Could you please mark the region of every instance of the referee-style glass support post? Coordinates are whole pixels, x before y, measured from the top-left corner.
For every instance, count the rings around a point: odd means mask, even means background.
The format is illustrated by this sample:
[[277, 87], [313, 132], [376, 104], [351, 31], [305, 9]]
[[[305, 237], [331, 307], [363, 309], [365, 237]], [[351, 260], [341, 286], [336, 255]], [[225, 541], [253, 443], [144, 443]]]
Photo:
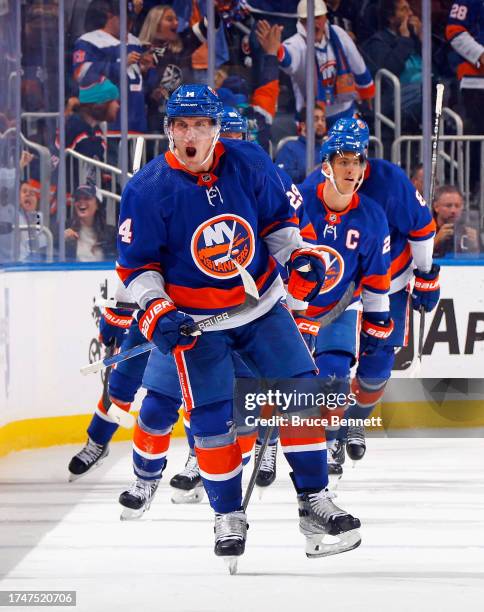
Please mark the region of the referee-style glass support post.
[[215, 39], [216, 35], [215, 26], [215, 11], [214, 0], [207, 0], [207, 34], [208, 56], [207, 84], [213, 88], [214, 84], [215, 71], [216, 43]]
[[309, 174], [313, 169], [315, 164], [314, 155], [315, 140], [314, 127], [315, 85], [315, 48], [314, 4], [314, 0], [307, 0], [307, 20], [306, 24], [307, 30], [306, 81], [306, 173]]

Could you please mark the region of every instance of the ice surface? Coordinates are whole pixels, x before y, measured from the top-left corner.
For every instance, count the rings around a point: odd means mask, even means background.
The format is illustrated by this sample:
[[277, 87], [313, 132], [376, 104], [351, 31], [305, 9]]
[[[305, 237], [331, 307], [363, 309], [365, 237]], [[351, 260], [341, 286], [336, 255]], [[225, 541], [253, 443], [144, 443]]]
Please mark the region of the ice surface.
[[[115, 443], [103, 466], [78, 481], [67, 483], [67, 462], [80, 448], [71, 446], [16, 453], [0, 460], [0, 589], [77, 590], [77, 610], [94, 612], [127, 611], [209, 612], [286, 610], [295, 611], [428, 612], [482, 609], [484, 594], [484, 439], [369, 439], [367, 457], [353, 469], [347, 461], [336, 503], [362, 519], [362, 546], [354, 551], [324, 559], [308, 560], [304, 553], [304, 537], [298, 532], [296, 503], [285, 460], [279, 455], [277, 480], [260, 501], [255, 491], [248, 512], [250, 526], [245, 554], [239, 562], [239, 574], [230, 577], [222, 560], [213, 555], [213, 519], [208, 503], [184, 506], [170, 504], [169, 478], [185, 465], [186, 442], [174, 439], [165, 476], [150, 511], [138, 522], [120, 522], [119, 494], [132, 481], [130, 444]], [[244, 482], [250, 474], [246, 467]]]

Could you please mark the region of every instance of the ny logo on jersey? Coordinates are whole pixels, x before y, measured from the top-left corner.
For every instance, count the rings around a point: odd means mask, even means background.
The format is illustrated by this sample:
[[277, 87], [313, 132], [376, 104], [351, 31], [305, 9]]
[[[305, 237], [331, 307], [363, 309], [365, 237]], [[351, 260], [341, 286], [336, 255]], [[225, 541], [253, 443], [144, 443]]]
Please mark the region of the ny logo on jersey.
[[[223, 198], [219, 189], [217, 186], [210, 186], [212, 187], [206, 189], [206, 193], [208, 201], [210, 205], [215, 207], [218, 204], [222, 204], [223, 202]], [[209, 178], [210, 180], [210, 175], [207, 175]]]
[[244, 219], [236, 215], [224, 214], [209, 219], [200, 224], [192, 236], [191, 243], [191, 249], [192, 257], [197, 267], [205, 274], [214, 278], [233, 278], [239, 274], [233, 262], [235, 258], [240, 265], [245, 267], [249, 265], [254, 255], [254, 235], [251, 225]]
[[327, 234], [332, 235], [333, 240], [337, 240], [337, 227], [334, 225], [326, 223], [323, 233], [324, 237], [327, 238]]

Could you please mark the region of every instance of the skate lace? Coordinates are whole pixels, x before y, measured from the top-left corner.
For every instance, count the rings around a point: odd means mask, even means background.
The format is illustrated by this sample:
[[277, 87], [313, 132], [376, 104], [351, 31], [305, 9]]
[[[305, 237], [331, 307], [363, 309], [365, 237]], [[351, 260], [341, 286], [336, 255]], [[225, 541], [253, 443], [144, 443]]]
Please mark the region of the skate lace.
[[339, 515], [343, 515], [347, 514], [330, 500], [334, 499], [337, 496], [335, 492], [331, 491], [323, 490], [314, 494], [310, 494], [308, 497], [309, 502], [314, 513], [322, 517], [326, 520]]
[[348, 441], [353, 443], [354, 442], [361, 443], [359, 442], [365, 443], [365, 431], [363, 426], [352, 426], [348, 428]]
[[151, 496], [153, 492], [156, 487], [156, 482], [150, 481], [144, 481], [140, 479], [137, 479], [128, 490], [129, 494], [140, 499], [144, 499], [148, 500]]
[[338, 439], [327, 445], [328, 457], [328, 463], [334, 463], [338, 462], [339, 456], [342, 450], [342, 445]]
[[192, 455], [190, 454], [188, 458], [184, 468], [180, 473], [181, 476], [185, 476], [192, 480], [196, 478], [200, 475], [198, 463], [196, 455]]
[[88, 464], [96, 460], [100, 455], [103, 451], [103, 445], [98, 444], [89, 439], [85, 447], [79, 452], [77, 456], [79, 460], [86, 464]]
[[269, 445], [267, 446], [261, 461], [260, 471], [266, 471], [273, 472], [277, 453], [277, 445], [275, 444], [273, 445]]
[[237, 538], [242, 539], [245, 537], [246, 527], [246, 515], [241, 510], [236, 512], [232, 512], [225, 514], [215, 514], [215, 536], [217, 541], [219, 541], [230, 538]]

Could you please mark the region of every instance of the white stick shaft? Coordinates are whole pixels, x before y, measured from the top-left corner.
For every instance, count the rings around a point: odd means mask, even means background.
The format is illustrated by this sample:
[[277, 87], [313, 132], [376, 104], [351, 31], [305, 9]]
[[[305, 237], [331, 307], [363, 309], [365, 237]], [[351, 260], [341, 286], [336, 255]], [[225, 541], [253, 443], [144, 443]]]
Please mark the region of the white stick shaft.
[[439, 83], [436, 87], [436, 97], [435, 112], [436, 116], [440, 116], [442, 112], [443, 101], [444, 85]]
[[134, 155], [132, 171], [134, 175], [140, 168], [141, 166], [144, 144], [144, 138], [139, 136], [136, 140]]

